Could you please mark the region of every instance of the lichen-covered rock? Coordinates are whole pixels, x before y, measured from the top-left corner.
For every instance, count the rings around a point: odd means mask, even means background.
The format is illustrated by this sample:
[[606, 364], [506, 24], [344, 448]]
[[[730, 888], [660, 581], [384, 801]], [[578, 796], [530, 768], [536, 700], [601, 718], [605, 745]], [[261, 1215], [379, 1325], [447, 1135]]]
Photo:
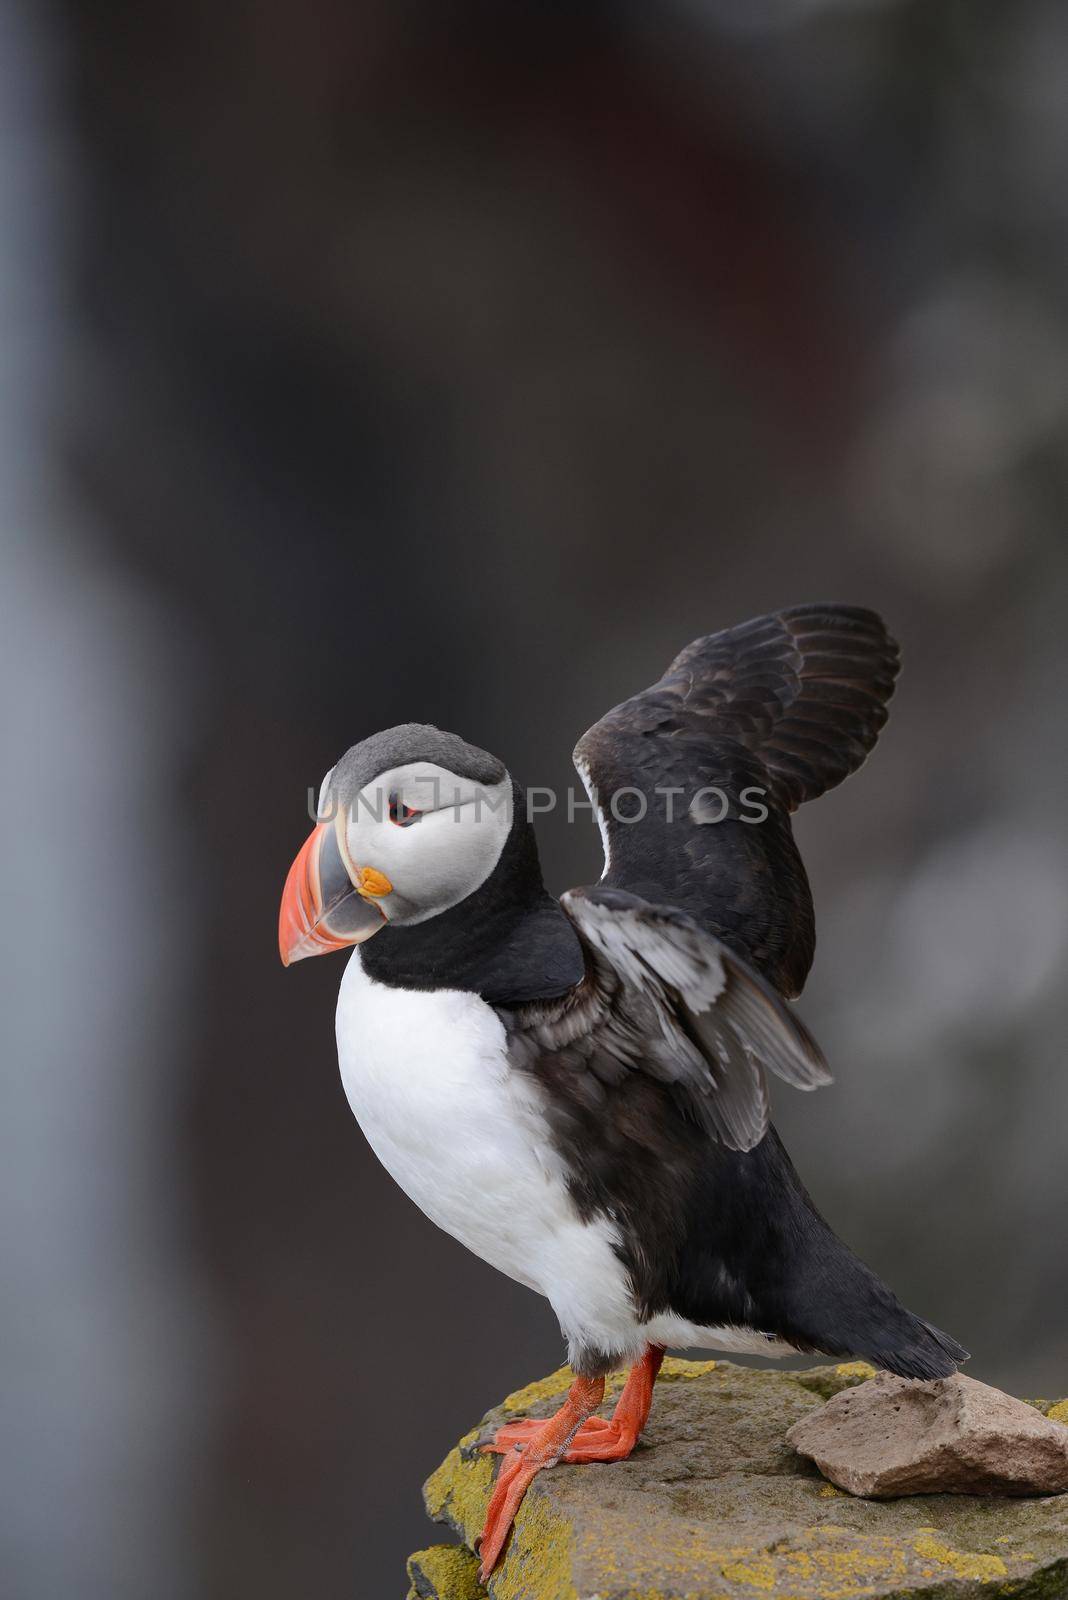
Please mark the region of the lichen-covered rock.
[[[521, 1509], [504, 1559], [488, 1582], [490, 1600], [975, 1600], [1013, 1595], [1013, 1600], [1068, 1600], [1068, 1497], [1030, 1500], [937, 1495], [888, 1501], [861, 1500], [841, 1494], [786, 1442], [787, 1429], [820, 1409], [826, 1399], [875, 1376], [863, 1362], [793, 1373], [742, 1368], [730, 1362], [666, 1361], [646, 1435], [629, 1461], [608, 1465], [560, 1466], [538, 1475]], [[547, 1415], [558, 1406], [571, 1376], [565, 1368], [507, 1399], [453, 1450], [424, 1488], [430, 1516], [450, 1526], [470, 1548], [480, 1531], [498, 1459], [478, 1453], [478, 1443], [517, 1414]], [[419, 1600], [474, 1600], [481, 1590], [459, 1587], [451, 1593], [435, 1575]], [[470, 1565], [458, 1580], [469, 1583]]]
[[1068, 1489], [1068, 1426], [1001, 1391], [959, 1374], [939, 1381], [919, 1383], [882, 1373], [848, 1392], [837, 1395], [816, 1413], [803, 1418], [789, 1430], [787, 1441], [802, 1454], [814, 1460], [827, 1479], [853, 1495], [880, 1497], [936, 1493], [1003, 1495], [1056, 1494]]
[[478, 1559], [465, 1546], [439, 1544], [414, 1553], [408, 1560], [407, 1569], [410, 1586], [407, 1600], [485, 1600], [486, 1592], [478, 1580]]

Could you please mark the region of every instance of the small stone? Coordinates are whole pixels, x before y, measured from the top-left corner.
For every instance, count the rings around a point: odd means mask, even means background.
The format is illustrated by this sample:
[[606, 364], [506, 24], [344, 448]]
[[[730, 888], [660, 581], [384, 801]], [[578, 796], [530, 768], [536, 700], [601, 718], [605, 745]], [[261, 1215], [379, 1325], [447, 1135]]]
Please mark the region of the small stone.
[[1068, 1427], [1003, 1392], [959, 1374], [941, 1381], [919, 1382], [884, 1374], [834, 1396], [825, 1406], [794, 1423], [786, 1439], [801, 1455], [811, 1458], [830, 1482], [858, 1497], [885, 1498], [927, 1493], [1018, 1496], [1058, 1494], [1068, 1489]]

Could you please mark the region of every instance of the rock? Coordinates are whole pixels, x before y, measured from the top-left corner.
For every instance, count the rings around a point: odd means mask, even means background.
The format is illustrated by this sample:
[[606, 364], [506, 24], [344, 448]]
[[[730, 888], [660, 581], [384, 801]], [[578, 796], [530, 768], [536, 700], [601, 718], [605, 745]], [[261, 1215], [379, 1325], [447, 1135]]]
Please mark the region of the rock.
[[[968, 1600], [1012, 1594], [1014, 1600], [1064, 1600], [1068, 1595], [1068, 1499], [1000, 1499], [947, 1494], [889, 1501], [851, 1498], [829, 1484], [786, 1441], [787, 1430], [822, 1411], [825, 1400], [865, 1384], [875, 1373], [862, 1362], [795, 1373], [749, 1369], [729, 1363], [667, 1360], [645, 1437], [629, 1461], [608, 1465], [560, 1466], [538, 1475], [524, 1503], [503, 1561], [488, 1582], [490, 1600], [919, 1600]], [[440, 1554], [425, 1551], [412, 1559], [412, 1594], [420, 1600], [484, 1600], [468, 1553], [481, 1528], [498, 1458], [479, 1454], [477, 1445], [505, 1420], [520, 1414], [547, 1415], [557, 1407], [571, 1377], [566, 1368], [510, 1397], [460, 1442], [424, 1487], [428, 1512], [457, 1533], [468, 1549]]]
[[790, 1429], [786, 1440], [803, 1455], [812, 1458], [829, 1481], [856, 1496], [878, 1497], [939, 1493], [1013, 1496], [1061, 1493], [1068, 1488], [1068, 1427], [1007, 1394], [960, 1374], [934, 1382], [913, 1382], [884, 1373], [833, 1398], [817, 1412], [801, 1419]]
[[486, 1592], [478, 1580], [478, 1559], [465, 1546], [451, 1545], [436, 1545], [415, 1553], [408, 1559], [407, 1570], [410, 1586], [407, 1600], [484, 1600]]

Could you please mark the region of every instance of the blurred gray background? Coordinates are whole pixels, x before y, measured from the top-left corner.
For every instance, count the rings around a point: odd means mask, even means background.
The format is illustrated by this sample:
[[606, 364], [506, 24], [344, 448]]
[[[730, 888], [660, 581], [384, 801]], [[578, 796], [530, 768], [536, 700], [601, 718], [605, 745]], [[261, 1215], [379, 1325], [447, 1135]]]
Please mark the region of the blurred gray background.
[[[879, 607], [903, 643], [906, 668], [881, 747], [861, 775], [799, 817], [821, 931], [817, 967], [800, 1007], [836, 1067], [836, 1087], [810, 1099], [779, 1093], [776, 1117], [821, 1207], [910, 1303], [970, 1345], [975, 1375], [1032, 1395], [1068, 1392], [1065, 743], [1068, 331], [1068, 10], [1058, 1], [677, 0], [660, 6], [433, 3], [429, 0], [7, 1], [0, 23], [0, 473], [5, 807], [2, 1468], [4, 1594], [38, 1600], [400, 1596], [406, 1552], [429, 1541], [418, 1486], [452, 1441], [504, 1392], [557, 1364], [560, 1341], [547, 1306], [438, 1235], [373, 1162], [340, 1092], [332, 1034], [339, 961], [280, 968], [274, 934], [282, 877], [306, 830], [305, 791], [354, 740], [400, 719], [436, 720], [499, 753], [527, 784], [566, 785], [572, 741], [603, 709], [652, 680], [688, 639], [782, 604], [829, 598]], [[540, 827], [547, 881], [558, 890], [600, 872], [595, 830], [553, 815]]]

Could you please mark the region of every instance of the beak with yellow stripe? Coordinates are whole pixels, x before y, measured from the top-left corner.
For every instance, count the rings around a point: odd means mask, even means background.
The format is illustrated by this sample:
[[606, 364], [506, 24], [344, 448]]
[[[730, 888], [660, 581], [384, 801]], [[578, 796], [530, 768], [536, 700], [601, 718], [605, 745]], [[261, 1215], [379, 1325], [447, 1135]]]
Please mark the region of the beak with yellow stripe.
[[342, 856], [337, 826], [332, 822], [319, 823], [306, 840], [290, 868], [284, 888], [279, 919], [279, 950], [284, 966], [314, 955], [324, 954], [362, 942], [380, 930], [386, 920], [380, 901], [393, 889], [388, 877], [372, 868], [359, 868], [352, 877]]

